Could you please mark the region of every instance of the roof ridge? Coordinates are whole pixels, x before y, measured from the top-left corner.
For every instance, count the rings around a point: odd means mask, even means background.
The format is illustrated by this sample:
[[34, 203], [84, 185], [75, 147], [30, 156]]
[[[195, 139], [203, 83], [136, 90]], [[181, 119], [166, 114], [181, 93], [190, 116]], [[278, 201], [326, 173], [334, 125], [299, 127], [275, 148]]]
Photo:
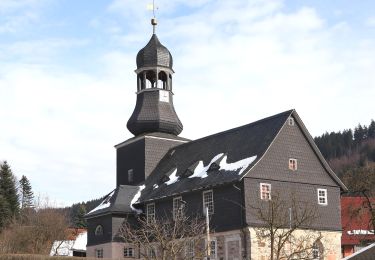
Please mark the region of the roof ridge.
[[184, 143], [174, 147], [170, 148], [169, 150], [179, 149], [181, 147], [194, 143], [199, 142], [206, 139], [216, 136], [218, 136], [232, 132], [248, 127], [252, 125], [255, 125], [263, 122], [280, 116], [286, 114], [292, 114], [295, 109], [291, 109], [280, 113], [264, 118], [258, 120], [247, 124], [243, 125], [230, 129], [219, 132], [206, 136], [193, 140], [189, 141], [191, 142]]

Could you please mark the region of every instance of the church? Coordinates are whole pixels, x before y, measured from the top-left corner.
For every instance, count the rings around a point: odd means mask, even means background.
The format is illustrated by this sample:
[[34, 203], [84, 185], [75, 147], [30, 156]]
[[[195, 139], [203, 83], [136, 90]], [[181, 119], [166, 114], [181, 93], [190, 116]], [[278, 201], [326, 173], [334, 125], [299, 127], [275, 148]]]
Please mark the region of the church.
[[[187, 214], [198, 213], [203, 216], [208, 213], [212, 231], [211, 238], [210, 259], [225, 260], [253, 259], [258, 260], [268, 259], [270, 247], [268, 241], [261, 241], [256, 230], [264, 224], [256, 215], [254, 209], [256, 205], [267, 203], [279, 195], [287, 199], [293, 195], [300, 201], [313, 205], [319, 217], [315, 222], [301, 228], [297, 231], [301, 233], [313, 230], [319, 233], [319, 241], [313, 241], [312, 259], [325, 259], [332, 260], [341, 258], [341, 231], [340, 194], [347, 189], [331, 169], [321, 154], [299, 116], [295, 110], [288, 110], [233, 129], [217, 133], [193, 141], [178, 135], [184, 130], [173, 104], [174, 87], [178, 90], [178, 86], [173, 86], [173, 59], [169, 50], [161, 44], [155, 32], [156, 19], [152, 19], [154, 31], [148, 43], [136, 55], [136, 104], [134, 110], [127, 123], [127, 128], [135, 136], [115, 146], [117, 159], [116, 172], [116, 188], [105, 196], [101, 204], [86, 215], [88, 226], [87, 257], [126, 259], [140, 258], [139, 248], [124, 243], [118, 236], [118, 231], [128, 218], [142, 213], [147, 218], [154, 218], [168, 212], [173, 215], [176, 205], [183, 200]], [[290, 226], [295, 220], [290, 213]]]

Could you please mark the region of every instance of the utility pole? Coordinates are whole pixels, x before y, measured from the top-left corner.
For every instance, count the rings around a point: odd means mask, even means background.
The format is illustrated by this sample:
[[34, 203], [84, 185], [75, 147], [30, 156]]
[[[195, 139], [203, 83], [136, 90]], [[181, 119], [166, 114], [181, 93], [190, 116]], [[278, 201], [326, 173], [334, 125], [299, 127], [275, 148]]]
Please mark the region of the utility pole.
[[209, 212], [208, 207], [205, 208], [206, 214], [206, 227], [207, 243], [207, 258], [205, 259], [210, 260], [211, 250], [210, 234], [209, 223]]

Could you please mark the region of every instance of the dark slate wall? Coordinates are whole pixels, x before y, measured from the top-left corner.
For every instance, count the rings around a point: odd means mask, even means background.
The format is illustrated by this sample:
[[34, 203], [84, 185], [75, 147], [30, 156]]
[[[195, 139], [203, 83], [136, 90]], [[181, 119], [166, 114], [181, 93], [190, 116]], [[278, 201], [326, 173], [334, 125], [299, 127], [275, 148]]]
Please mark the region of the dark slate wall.
[[[339, 230], [341, 227], [340, 204], [340, 188], [324, 168], [316, 155], [310, 146], [296, 122], [294, 126], [291, 126], [286, 122], [284, 126], [264, 156], [245, 178], [245, 183], [246, 217], [248, 224], [256, 223], [250, 208], [260, 202], [259, 183], [264, 182], [272, 184], [272, 194], [278, 190], [281, 195], [286, 196], [290, 196], [293, 192], [301, 200], [310, 202], [319, 210], [321, 227], [330, 230]], [[326, 188], [328, 193], [328, 206], [321, 206], [317, 204], [317, 188]], [[298, 167], [297, 171], [292, 171], [288, 169], [288, 162], [289, 158], [294, 158], [298, 160]]]
[[[144, 181], [145, 161], [145, 139], [141, 137], [141, 139], [125, 145], [117, 149], [117, 186], [122, 185], [136, 185]], [[129, 184], [128, 179], [128, 170], [133, 168], [134, 176], [134, 182]]]
[[[87, 220], [88, 226], [88, 237], [87, 246], [95, 245], [105, 243], [111, 242], [112, 240], [112, 216], [110, 215], [104, 215], [106, 216], [101, 216], [94, 218], [89, 219]], [[102, 225], [103, 227], [103, 236], [95, 236], [95, 230], [98, 225]]]
[[176, 146], [181, 144], [184, 143], [184, 142], [162, 138], [158, 138], [146, 136], [145, 141], [145, 172], [146, 178], [149, 176], [152, 171], [156, 166], [169, 149]]
[[[235, 188], [231, 185], [216, 187], [213, 189], [214, 207], [214, 213], [211, 217], [210, 227], [217, 232], [227, 231], [241, 228], [243, 225], [244, 208], [241, 204], [242, 198], [241, 191]], [[183, 200], [187, 202], [186, 206], [187, 214], [191, 216], [196, 215], [203, 216], [203, 191], [211, 189], [206, 189], [204, 190], [196, 191], [180, 195]], [[173, 197], [169, 197], [155, 202], [156, 212], [156, 216], [164, 218], [168, 217], [172, 218], [173, 201]]]
[[[340, 201], [340, 189], [337, 187], [319, 185], [303, 184], [299, 184], [269, 180], [260, 179], [244, 178], [245, 188], [246, 220], [249, 226], [255, 225], [256, 226], [262, 223], [257, 217], [256, 210], [253, 208], [258, 208], [268, 206], [267, 202], [260, 199], [260, 183], [270, 183], [272, 186], [271, 196], [279, 196], [281, 200], [287, 203], [293, 198], [302, 203], [303, 207], [306, 207], [310, 209], [316, 210], [318, 219], [308, 227], [316, 228], [322, 230], [341, 230]], [[327, 189], [327, 193], [328, 205], [324, 206], [318, 204], [317, 189], [322, 188]]]
[[[291, 126], [286, 122], [278, 135], [264, 156], [253, 169], [248, 176], [260, 178], [295, 182], [315, 184], [322, 184], [326, 185], [337, 186], [336, 182], [332, 179], [324, 168], [303, 134], [296, 121], [294, 126]], [[298, 160], [298, 171], [292, 171], [288, 169], [288, 161], [290, 157]]]

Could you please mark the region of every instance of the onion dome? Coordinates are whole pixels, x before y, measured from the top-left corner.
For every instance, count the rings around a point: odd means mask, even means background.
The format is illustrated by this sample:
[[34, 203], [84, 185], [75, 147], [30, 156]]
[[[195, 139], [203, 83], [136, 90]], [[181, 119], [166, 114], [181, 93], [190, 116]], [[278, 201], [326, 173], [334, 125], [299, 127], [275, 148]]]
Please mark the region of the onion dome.
[[150, 40], [145, 47], [140, 50], [137, 55], [136, 60], [137, 65], [137, 69], [144, 67], [153, 67], [157, 66], [166, 67], [172, 69], [173, 63], [173, 59], [171, 54], [167, 48], [161, 44], [156, 34], [153, 34]]

